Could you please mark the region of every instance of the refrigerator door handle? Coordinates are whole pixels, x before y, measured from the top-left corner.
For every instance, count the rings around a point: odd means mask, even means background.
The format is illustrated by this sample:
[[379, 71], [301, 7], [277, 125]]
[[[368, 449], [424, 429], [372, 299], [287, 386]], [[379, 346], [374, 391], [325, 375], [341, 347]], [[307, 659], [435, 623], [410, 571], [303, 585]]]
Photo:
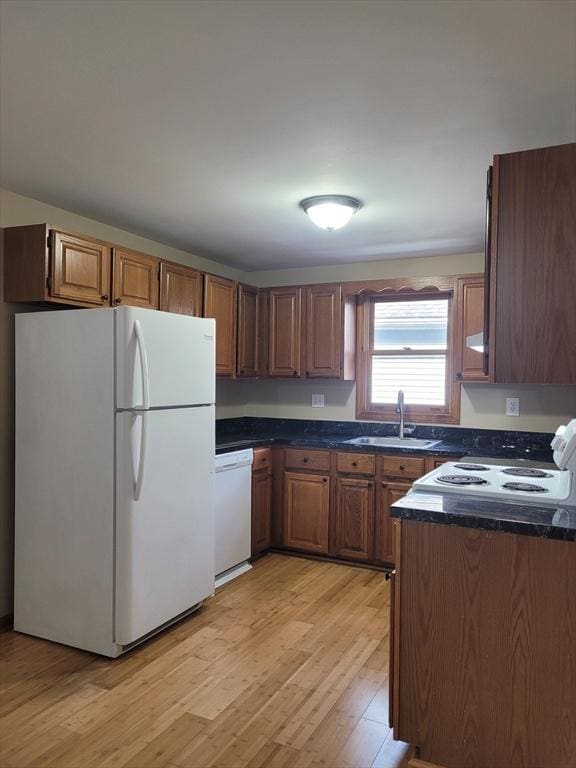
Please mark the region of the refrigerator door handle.
[[143, 400], [143, 404], [140, 406], [134, 406], [134, 408], [147, 410], [150, 406], [149, 385], [149, 372], [147, 355], [142, 328], [139, 320], [134, 320], [134, 328], [139, 356], [141, 373]]
[[141, 493], [144, 476], [146, 454], [147, 438], [148, 414], [147, 410], [140, 413], [134, 415], [137, 416], [141, 416], [142, 420], [140, 440], [140, 447], [138, 465], [134, 486], [133, 497], [135, 501], [138, 501]]

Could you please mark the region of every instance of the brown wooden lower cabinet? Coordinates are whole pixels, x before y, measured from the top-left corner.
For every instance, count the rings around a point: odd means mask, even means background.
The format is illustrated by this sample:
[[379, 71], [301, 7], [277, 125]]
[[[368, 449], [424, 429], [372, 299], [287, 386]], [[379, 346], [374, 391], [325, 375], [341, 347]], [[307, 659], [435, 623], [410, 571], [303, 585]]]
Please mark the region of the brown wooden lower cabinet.
[[576, 590], [576, 543], [539, 537], [401, 520], [400, 556], [394, 593], [393, 716], [394, 736], [417, 747], [420, 759], [449, 768], [491, 768], [508, 766], [572, 768], [576, 765], [576, 620], [574, 595]]
[[344, 560], [391, 568], [396, 562], [394, 526], [398, 523], [390, 517], [390, 506], [409, 492], [413, 480], [453, 457], [404, 456], [278, 446], [255, 450], [253, 470], [256, 483], [256, 472], [266, 467], [272, 475], [270, 480], [272, 497], [271, 530], [264, 534], [264, 518], [255, 508], [270, 502], [264, 500], [269, 489], [262, 477], [253, 488], [254, 554], [270, 547], [297, 550]]
[[317, 554], [328, 554], [329, 530], [330, 479], [328, 475], [298, 473], [294, 472], [284, 472], [283, 536], [283, 546]]
[[403, 481], [380, 480], [378, 484], [376, 499], [376, 508], [374, 534], [375, 543], [374, 550], [374, 556], [376, 561], [381, 563], [394, 564], [396, 561], [394, 529], [394, 520], [390, 516], [390, 506], [395, 502], [407, 494], [411, 487], [411, 483]]
[[341, 557], [347, 559], [370, 561], [374, 559], [374, 480], [345, 477], [337, 477], [335, 483], [335, 501], [333, 514], [331, 514], [332, 542], [331, 554], [336, 557]]
[[252, 516], [251, 539], [252, 545], [251, 550], [253, 555], [263, 552], [271, 546], [271, 512], [272, 490], [272, 476], [269, 470], [266, 469], [254, 472], [252, 478]]

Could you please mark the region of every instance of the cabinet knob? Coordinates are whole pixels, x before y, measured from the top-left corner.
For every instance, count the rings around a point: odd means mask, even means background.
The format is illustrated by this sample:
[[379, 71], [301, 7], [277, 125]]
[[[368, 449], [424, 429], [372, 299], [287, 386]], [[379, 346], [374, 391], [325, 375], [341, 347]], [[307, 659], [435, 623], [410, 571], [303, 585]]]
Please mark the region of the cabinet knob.
[[116, 297], [114, 300], [115, 305], [116, 304], [120, 304], [121, 303], [121, 299], [120, 297]]
[[323, 482], [326, 483], [327, 482], [327, 478], [323, 478]]
[[108, 300], [109, 297], [108, 294], [105, 294], [101, 295], [101, 300], [106, 301], [104, 300]]
[[303, 463], [307, 463], [309, 460], [309, 458], [308, 457], [304, 457], [303, 459]]
[[293, 371], [293, 376], [297, 376], [298, 375], [297, 371]]
[[405, 469], [405, 465], [399, 465], [399, 469], [402, 471], [406, 470]]
[[462, 379], [463, 377], [463, 376], [462, 372], [457, 372], [456, 374], [456, 378], [458, 379]]
[[353, 467], [357, 467], [358, 465], [359, 464], [355, 461], [353, 461], [352, 464]]

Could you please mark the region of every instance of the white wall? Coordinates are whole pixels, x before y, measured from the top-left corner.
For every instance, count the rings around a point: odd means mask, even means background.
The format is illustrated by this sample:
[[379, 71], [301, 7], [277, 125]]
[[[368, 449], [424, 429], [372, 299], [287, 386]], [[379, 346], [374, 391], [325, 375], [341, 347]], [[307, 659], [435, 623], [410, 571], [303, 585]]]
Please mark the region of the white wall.
[[[227, 382], [220, 384], [217, 393], [220, 404], [218, 418], [250, 416], [348, 421], [355, 421], [355, 386], [354, 382], [284, 380], [245, 382]], [[519, 431], [553, 432], [558, 425], [576, 416], [576, 387], [523, 385], [514, 387], [478, 383], [462, 385], [460, 426], [469, 428], [500, 429]], [[520, 397], [520, 417], [505, 417], [505, 401], [508, 396]], [[325, 394], [325, 408], [311, 408], [311, 395]]]

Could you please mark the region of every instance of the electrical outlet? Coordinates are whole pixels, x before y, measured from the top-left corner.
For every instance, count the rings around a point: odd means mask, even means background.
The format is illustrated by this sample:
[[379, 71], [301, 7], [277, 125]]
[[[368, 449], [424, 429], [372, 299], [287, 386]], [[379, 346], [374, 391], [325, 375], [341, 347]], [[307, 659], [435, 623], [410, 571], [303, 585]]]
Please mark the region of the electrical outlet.
[[323, 394], [312, 394], [312, 401], [311, 403], [312, 407], [317, 407], [321, 408], [325, 407], [325, 395]]
[[520, 414], [519, 397], [506, 397], [506, 416], [519, 416]]

